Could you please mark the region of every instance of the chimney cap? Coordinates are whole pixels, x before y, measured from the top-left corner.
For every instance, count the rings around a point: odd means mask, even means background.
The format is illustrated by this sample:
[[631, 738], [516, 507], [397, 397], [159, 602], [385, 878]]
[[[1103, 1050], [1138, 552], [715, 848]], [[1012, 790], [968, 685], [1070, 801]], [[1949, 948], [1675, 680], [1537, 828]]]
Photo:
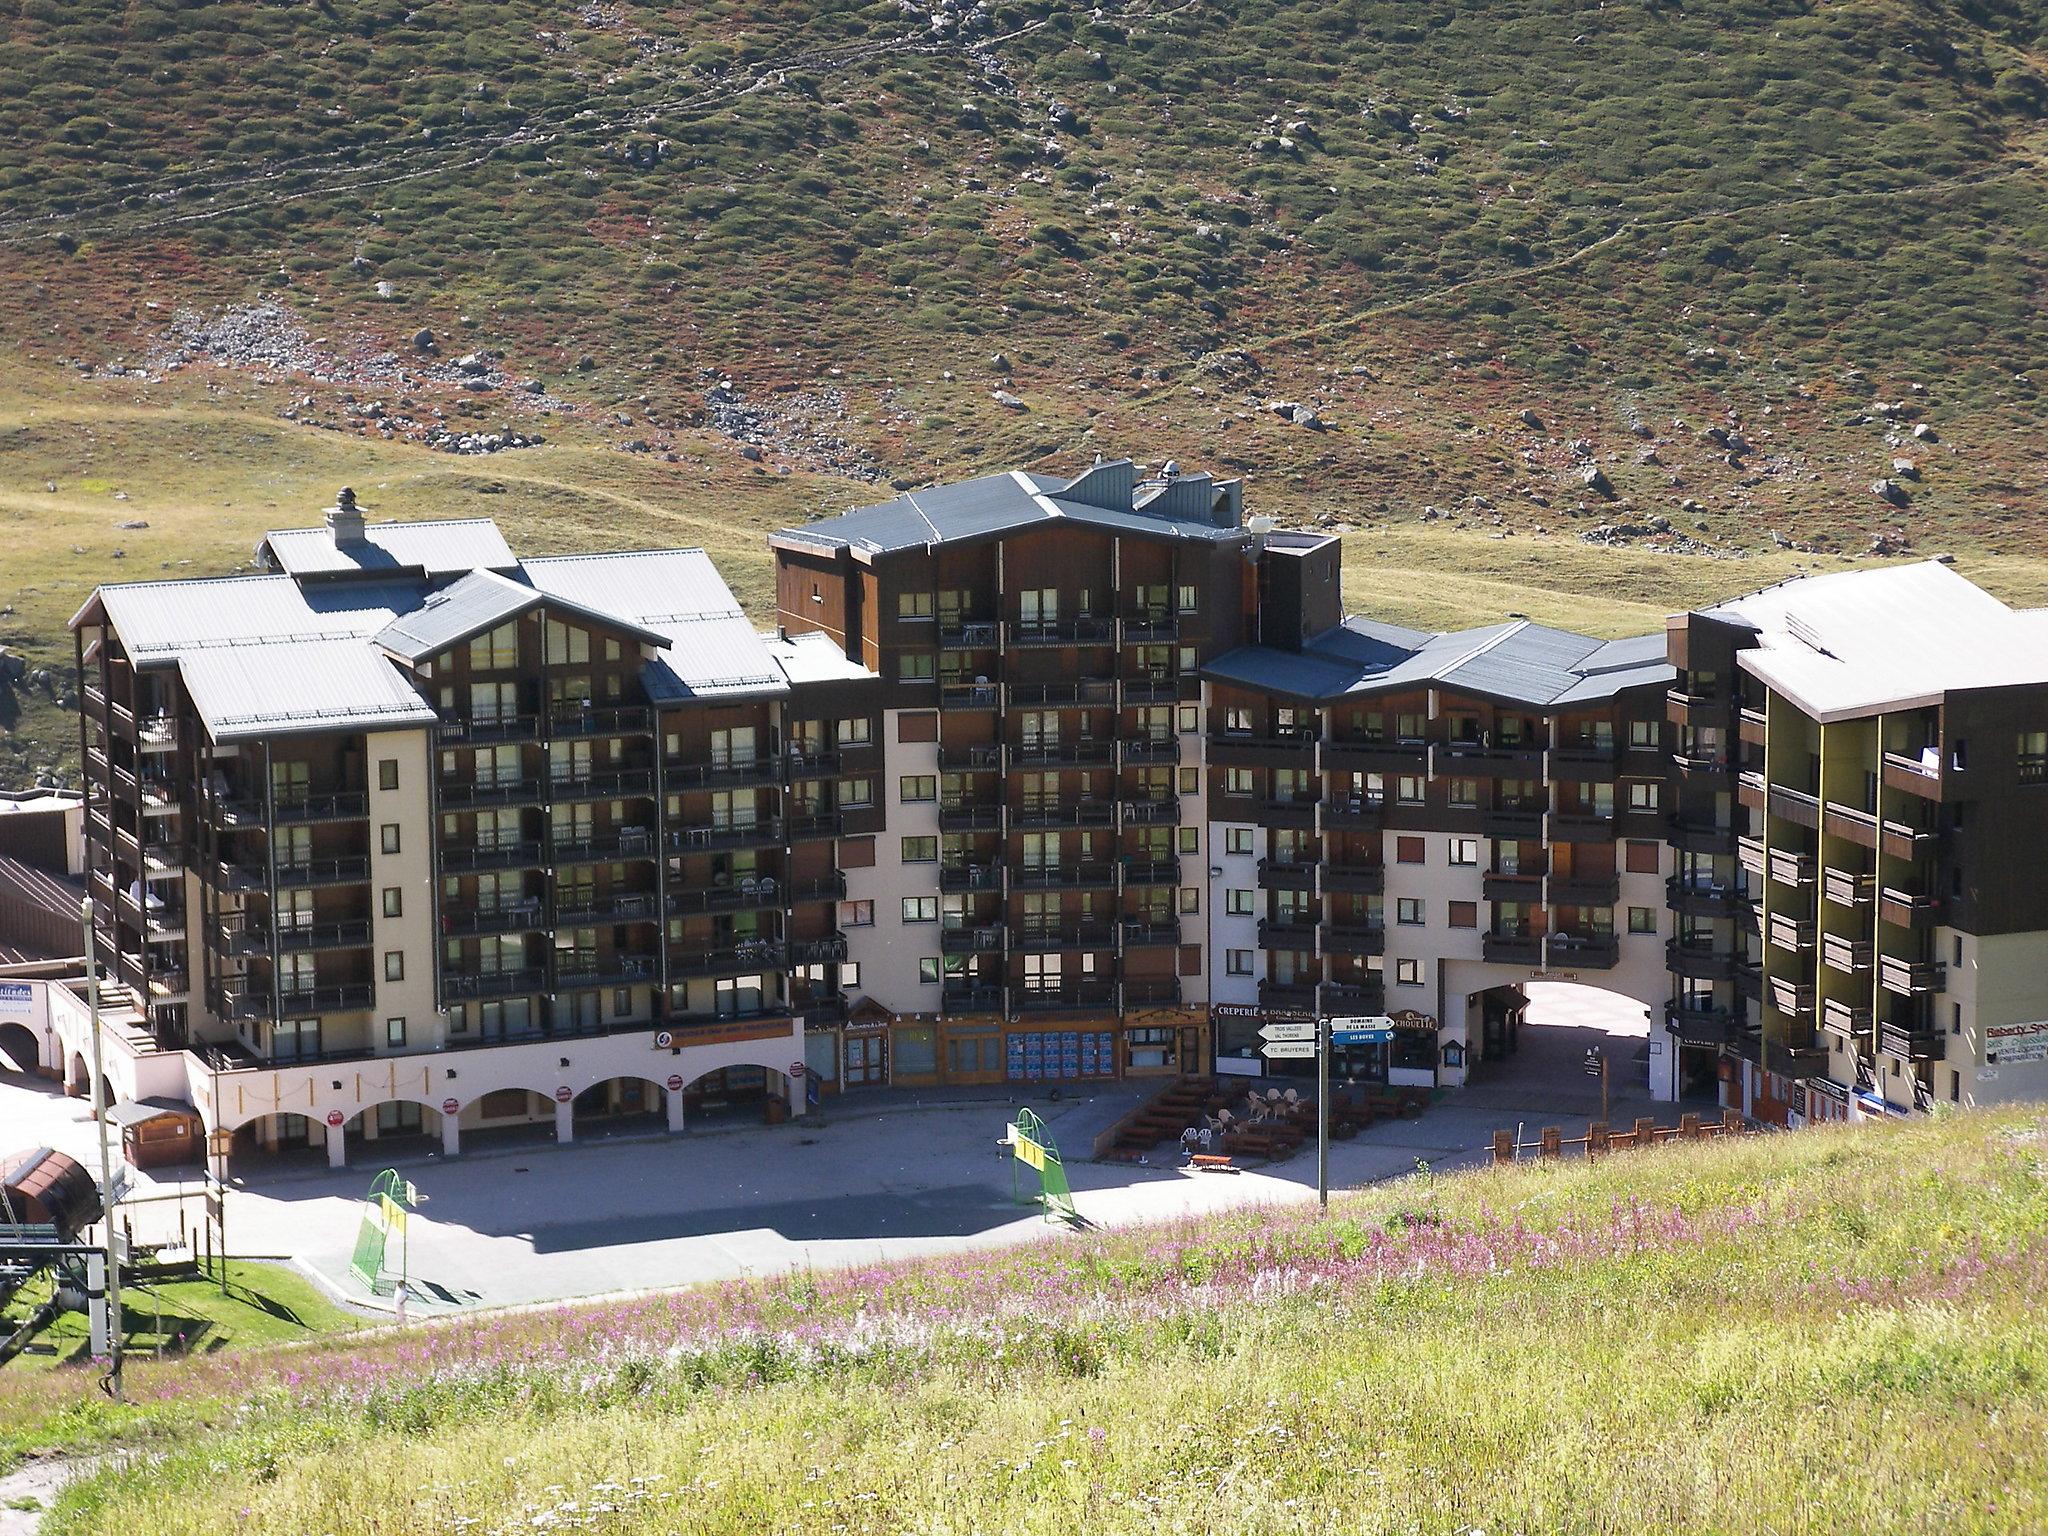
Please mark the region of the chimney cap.
[[354, 510], [356, 503], [356, 494], [352, 487], [344, 485], [337, 491], [337, 508], [343, 510]]

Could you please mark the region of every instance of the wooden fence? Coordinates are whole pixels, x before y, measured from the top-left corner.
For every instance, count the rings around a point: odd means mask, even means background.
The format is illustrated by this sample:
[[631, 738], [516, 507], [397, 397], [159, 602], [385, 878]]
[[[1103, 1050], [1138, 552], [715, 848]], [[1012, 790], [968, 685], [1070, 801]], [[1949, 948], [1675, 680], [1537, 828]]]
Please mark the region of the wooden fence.
[[1587, 1158], [1672, 1142], [1701, 1141], [1756, 1133], [1756, 1128], [1746, 1123], [1738, 1110], [1729, 1107], [1713, 1119], [1692, 1111], [1682, 1115], [1677, 1126], [1659, 1126], [1651, 1116], [1638, 1118], [1629, 1130], [1615, 1131], [1603, 1122], [1591, 1122], [1583, 1136], [1565, 1139], [1559, 1126], [1544, 1126], [1534, 1142], [1518, 1142], [1518, 1131], [1497, 1130], [1492, 1137], [1492, 1161], [1496, 1164], [1511, 1164], [1527, 1152], [1539, 1159], [1555, 1159], [1582, 1150]]

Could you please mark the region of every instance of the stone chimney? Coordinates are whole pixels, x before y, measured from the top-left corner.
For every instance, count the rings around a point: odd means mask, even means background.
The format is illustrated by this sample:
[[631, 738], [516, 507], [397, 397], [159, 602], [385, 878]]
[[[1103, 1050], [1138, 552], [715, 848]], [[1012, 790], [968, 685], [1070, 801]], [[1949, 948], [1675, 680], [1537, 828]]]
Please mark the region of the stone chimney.
[[336, 504], [325, 512], [326, 524], [337, 546], [359, 545], [365, 542], [365, 523], [363, 514], [356, 501], [355, 494], [351, 487], [344, 486], [338, 491]]

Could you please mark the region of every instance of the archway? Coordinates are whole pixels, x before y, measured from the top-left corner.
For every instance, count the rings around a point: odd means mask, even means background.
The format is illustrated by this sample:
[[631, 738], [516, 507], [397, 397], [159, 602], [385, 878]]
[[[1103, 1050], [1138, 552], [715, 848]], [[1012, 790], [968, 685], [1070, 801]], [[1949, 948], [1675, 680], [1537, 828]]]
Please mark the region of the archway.
[[312, 1118], [295, 1113], [257, 1114], [233, 1128], [228, 1141], [227, 1171], [230, 1176], [244, 1176], [274, 1168], [323, 1166], [326, 1162], [324, 1125]]
[[667, 1090], [659, 1083], [636, 1076], [619, 1076], [594, 1084], [576, 1095], [572, 1103], [572, 1128], [574, 1139], [665, 1129], [667, 1125]]
[[[1664, 1028], [1665, 1009], [1618, 991], [1578, 981], [1534, 978], [1495, 986], [1466, 998], [1468, 1045], [1466, 1083], [1473, 1100], [1500, 1108], [1535, 1107], [1597, 1116], [1602, 1100], [1600, 1065], [1604, 1058], [1610, 1112], [1619, 1117], [1626, 1102], [1646, 1112], [1650, 1100], [1667, 1100], [1672, 1094], [1678, 1042]], [[1715, 1092], [1710, 1073], [1691, 1087], [1710, 1102]], [[1688, 1086], [1682, 1078], [1676, 1084], [1681, 1098]]]
[[413, 1158], [442, 1149], [442, 1113], [439, 1108], [411, 1099], [390, 1099], [366, 1106], [343, 1123], [344, 1152], [348, 1165], [376, 1166], [395, 1157]]
[[682, 1089], [687, 1123], [753, 1123], [778, 1117], [778, 1104], [785, 1113], [789, 1103], [790, 1080], [786, 1073], [755, 1063], [736, 1063], [701, 1075]]
[[24, 1025], [10, 1021], [0, 1023], [0, 1074], [40, 1075], [40, 1049], [34, 1032]]

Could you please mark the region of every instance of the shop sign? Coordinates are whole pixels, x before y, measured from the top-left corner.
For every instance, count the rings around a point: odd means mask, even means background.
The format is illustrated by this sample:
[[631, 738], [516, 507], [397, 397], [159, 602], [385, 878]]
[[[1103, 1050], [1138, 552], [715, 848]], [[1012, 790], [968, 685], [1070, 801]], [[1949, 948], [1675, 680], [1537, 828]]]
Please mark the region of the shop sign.
[[0, 982], [0, 1014], [15, 1014], [25, 1016], [31, 1012], [33, 992], [29, 982]]
[[2048, 1061], [2048, 1020], [1985, 1027], [1986, 1060], [1999, 1066], [2018, 1065]]

